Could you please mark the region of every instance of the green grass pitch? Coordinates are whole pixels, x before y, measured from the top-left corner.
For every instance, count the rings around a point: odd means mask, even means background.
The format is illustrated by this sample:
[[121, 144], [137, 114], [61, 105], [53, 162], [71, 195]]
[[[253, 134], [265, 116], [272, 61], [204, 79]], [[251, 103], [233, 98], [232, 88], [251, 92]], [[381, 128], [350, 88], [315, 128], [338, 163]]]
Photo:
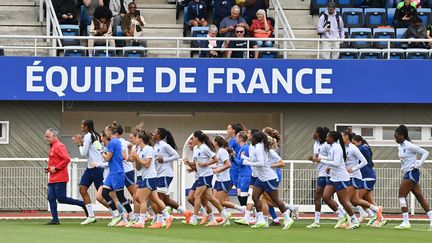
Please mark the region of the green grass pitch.
[[178, 221], [174, 222], [171, 229], [142, 229], [107, 227], [108, 220], [100, 220], [95, 224], [84, 226], [78, 225], [82, 220], [72, 219], [62, 219], [61, 225], [55, 226], [42, 225], [48, 220], [0, 220], [0, 242], [28, 242], [33, 243], [44, 242], [62, 243], [71, 242], [85, 243], [136, 242], [156, 242], [160, 243], [179, 242], [212, 242], [216, 243], [225, 242], [239, 242], [243, 243], [260, 242], [264, 243], [271, 242], [327, 242], [336, 243], [340, 242], [347, 243], [357, 242], [370, 243], [389, 242], [394, 243], [401, 242], [405, 243], [412, 242], [432, 242], [432, 232], [427, 231], [430, 222], [412, 222], [412, 229], [401, 231], [392, 228], [401, 222], [391, 222], [382, 228], [370, 228], [364, 225], [359, 229], [355, 230], [333, 229], [335, 221], [329, 220], [323, 220], [320, 229], [306, 229], [305, 226], [312, 220], [297, 220], [290, 230], [283, 231], [281, 227], [271, 227], [267, 229], [254, 229], [244, 226], [234, 225], [223, 227], [186, 226]]

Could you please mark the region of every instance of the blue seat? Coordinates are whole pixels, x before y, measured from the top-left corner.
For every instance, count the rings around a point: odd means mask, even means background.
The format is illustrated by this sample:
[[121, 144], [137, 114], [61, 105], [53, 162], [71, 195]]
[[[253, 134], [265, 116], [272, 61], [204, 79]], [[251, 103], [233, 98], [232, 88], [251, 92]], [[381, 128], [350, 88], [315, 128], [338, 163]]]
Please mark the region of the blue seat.
[[379, 26], [383, 26], [387, 25], [387, 18], [386, 9], [382, 8], [365, 8], [364, 12], [365, 16], [365, 27], [375, 28]]
[[[94, 49], [94, 56], [97, 57], [106, 57], [107, 51], [105, 46], [95, 46]], [[115, 50], [111, 50], [113, 49], [109, 50], [108, 51], [108, 57], [114, 57], [115, 55]]]
[[[268, 50], [269, 51], [263, 50], [265, 51], [260, 51], [260, 58], [269, 59], [273, 59], [278, 57], [278, 53], [277, 52]], [[265, 49], [267, 48], [263, 48], [261, 49]]]
[[[373, 38], [378, 39], [391, 39], [395, 38], [395, 30], [392, 28], [374, 28], [373, 31]], [[381, 49], [389, 47], [387, 42], [374, 42], [374, 44], [373, 44], [375, 48], [381, 48]], [[391, 44], [390, 42], [390, 47], [394, 47], [395, 45], [395, 43], [393, 41]]]
[[358, 50], [356, 49], [340, 49], [340, 52], [339, 59], [358, 59]]
[[[342, 41], [340, 45], [340, 48], [349, 48], [350, 44], [350, 42], [346, 41]], [[344, 28], [344, 35], [345, 39], [348, 39], [350, 37], [350, 33], [348, 28]]]
[[431, 23], [432, 15], [431, 9], [429, 8], [419, 8], [421, 9], [417, 9], [417, 15], [422, 21], [422, 23], [426, 25], [426, 26]]
[[[401, 39], [406, 31], [408, 29], [406, 28], [396, 28], [396, 30], [395, 34], [397, 39]], [[403, 46], [404, 46], [405, 48], [406, 44], [403, 44], [399, 42], [398, 43], [397, 41], [396, 46], [400, 47]]]
[[344, 26], [348, 27], [349, 28], [354, 28], [363, 27], [364, 25], [364, 17], [363, 10], [360, 8], [342, 8], [342, 17], [344, 22]]
[[355, 3], [355, 0], [336, 0], [335, 3], [336, 1], [337, 6], [342, 7], [340, 8], [349, 7], [354, 7]]
[[382, 51], [378, 49], [361, 49], [360, 52], [360, 59], [382, 59]]
[[316, 4], [315, 5], [315, 6], [320, 7], [326, 7], [330, 1], [331, 0], [312, 0], [312, 3]]
[[390, 58], [388, 58], [389, 51], [383, 51], [383, 59], [385, 59], [398, 60], [405, 59], [405, 50], [401, 49], [391, 49], [390, 54]]
[[[355, 39], [367, 39], [372, 38], [372, 32], [370, 28], [351, 28], [350, 31], [350, 38]], [[368, 48], [372, 47], [372, 42], [359, 41], [355, 41], [351, 43], [351, 47], [356, 48]]]
[[[63, 36], [68, 37], [72, 37], [79, 36], [80, 34], [80, 30], [79, 25], [60, 25], [60, 28], [62, 32]], [[80, 45], [80, 41], [79, 39], [69, 38], [67, 39], [62, 39], [62, 41], [61, 41], [63, 46], [76, 46]]]
[[126, 57], [145, 57], [146, 55], [146, 53], [145, 48], [137, 46], [127, 46], [129, 47], [124, 47], [123, 52], [123, 56]]
[[123, 31], [121, 27], [122, 26], [116, 26], [116, 30], [115, 35], [118, 36], [123, 36]]
[[428, 59], [429, 57], [429, 51], [424, 49], [408, 49], [406, 56], [406, 59]]
[[394, 8], [388, 8], [387, 11], [387, 21], [388, 25], [392, 25], [393, 23], [395, 13], [396, 9]]
[[64, 56], [67, 57], [82, 57], [86, 56], [86, 50], [81, 47], [82, 46], [66, 46], [64, 50]]

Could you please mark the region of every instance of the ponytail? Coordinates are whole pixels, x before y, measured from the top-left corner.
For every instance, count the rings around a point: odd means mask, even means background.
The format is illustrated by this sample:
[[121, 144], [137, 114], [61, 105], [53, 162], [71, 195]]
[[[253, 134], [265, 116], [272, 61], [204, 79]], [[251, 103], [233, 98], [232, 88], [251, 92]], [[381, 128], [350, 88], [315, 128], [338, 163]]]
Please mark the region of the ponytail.
[[345, 163], [347, 158], [346, 152], [345, 145], [343, 141], [343, 139], [340, 133], [336, 131], [331, 131], [329, 134], [330, 137], [332, 137], [334, 142], [338, 142], [338, 140], [342, 148], [343, 152], [343, 156]]
[[405, 137], [406, 140], [411, 142], [411, 141], [408, 135], [408, 129], [405, 125], [401, 125], [395, 130], [395, 134], [396, 133]]
[[172, 148], [176, 150], [177, 148], [177, 144], [176, 146], [175, 140], [170, 131], [164, 128], [157, 128], [157, 131], [159, 135], [161, 140], [165, 140]]
[[216, 152], [214, 145], [210, 140], [210, 139], [206, 134], [199, 130], [194, 132], [193, 136], [198, 139], [201, 143], [205, 143], [213, 152]]

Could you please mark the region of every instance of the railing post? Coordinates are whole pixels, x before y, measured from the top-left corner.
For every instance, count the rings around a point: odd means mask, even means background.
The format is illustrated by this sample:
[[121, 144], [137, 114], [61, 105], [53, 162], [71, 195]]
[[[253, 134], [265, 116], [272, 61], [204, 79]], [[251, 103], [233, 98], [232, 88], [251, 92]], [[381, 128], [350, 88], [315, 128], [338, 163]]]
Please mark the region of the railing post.
[[72, 190], [72, 194], [71, 194], [73, 198], [78, 198], [78, 162], [78, 158], [74, 158], [72, 161], [72, 167], [71, 180]]
[[390, 60], [390, 49], [391, 45], [389, 39], [387, 42], [387, 51], [388, 55], [387, 59]]
[[176, 41], [176, 57], [179, 58], [180, 56], [180, 49], [179, 51], [180, 45], [180, 41], [178, 38]]
[[34, 56], [37, 56], [37, 38], [34, 38]]
[[292, 162], [290, 162], [290, 172], [289, 174], [290, 180], [289, 179], [290, 184], [289, 196], [290, 195], [289, 201], [292, 206], [294, 203], [294, 163]]
[[40, 22], [42, 23], [44, 19], [43, 12], [43, 8], [44, 0], [39, 0], [39, 22]]
[[[66, 193], [67, 197], [71, 197], [71, 191], [72, 193], [71, 187], [71, 183], [67, 183]], [[69, 163], [68, 166], [68, 174], [71, 175], [72, 175], [72, 164], [74, 163]]]
[[[50, 7], [46, 6], [46, 36], [50, 36], [51, 18], [50, 20], [49, 12], [49, 8]], [[52, 40], [48, 39], [47, 42], [49, 42]]]
[[247, 52], [246, 50], [247, 57], [245, 58], [249, 59], [250, 53], [250, 49], [248, 48], [250, 48], [249, 44], [250, 46], [250, 42], [251, 41], [247, 40]]
[[105, 56], [108, 57], [109, 57], [109, 52], [108, 45], [109, 47], [108, 43], [109, 43], [107, 36], [105, 39], [106, 45], [106, 52]]
[[320, 55], [321, 41], [318, 40], [317, 43], [317, 59], [320, 59]]
[[412, 192], [411, 194], [410, 192], [410, 211], [411, 215], [414, 215], [415, 213], [415, 197]]

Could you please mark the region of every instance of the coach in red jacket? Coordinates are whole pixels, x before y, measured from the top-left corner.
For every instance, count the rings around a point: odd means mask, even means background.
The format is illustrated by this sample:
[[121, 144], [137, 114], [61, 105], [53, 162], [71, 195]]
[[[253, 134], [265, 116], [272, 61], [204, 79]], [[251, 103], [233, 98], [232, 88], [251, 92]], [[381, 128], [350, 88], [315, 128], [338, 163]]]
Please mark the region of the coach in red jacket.
[[50, 146], [48, 162], [48, 166], [45, 170], [46, 173], [49, 173], [48, 194], [48, 199], [52, 216], [52, 220], [47, 223], [49, 225], [59, 225], [59, 220], [57, 210], [57, 201], [60, 203], [69, 204], [79, 206], [85, 210], [84, 202], [71, 198], [66, 197], [66, 185], [69, 180], [68, 171], [67, 167], [70, 161], [70, 158], [65, 146], [58, 138], [58, 131], [54, 129], [50, 128], [45, 132], [45, 139]]

